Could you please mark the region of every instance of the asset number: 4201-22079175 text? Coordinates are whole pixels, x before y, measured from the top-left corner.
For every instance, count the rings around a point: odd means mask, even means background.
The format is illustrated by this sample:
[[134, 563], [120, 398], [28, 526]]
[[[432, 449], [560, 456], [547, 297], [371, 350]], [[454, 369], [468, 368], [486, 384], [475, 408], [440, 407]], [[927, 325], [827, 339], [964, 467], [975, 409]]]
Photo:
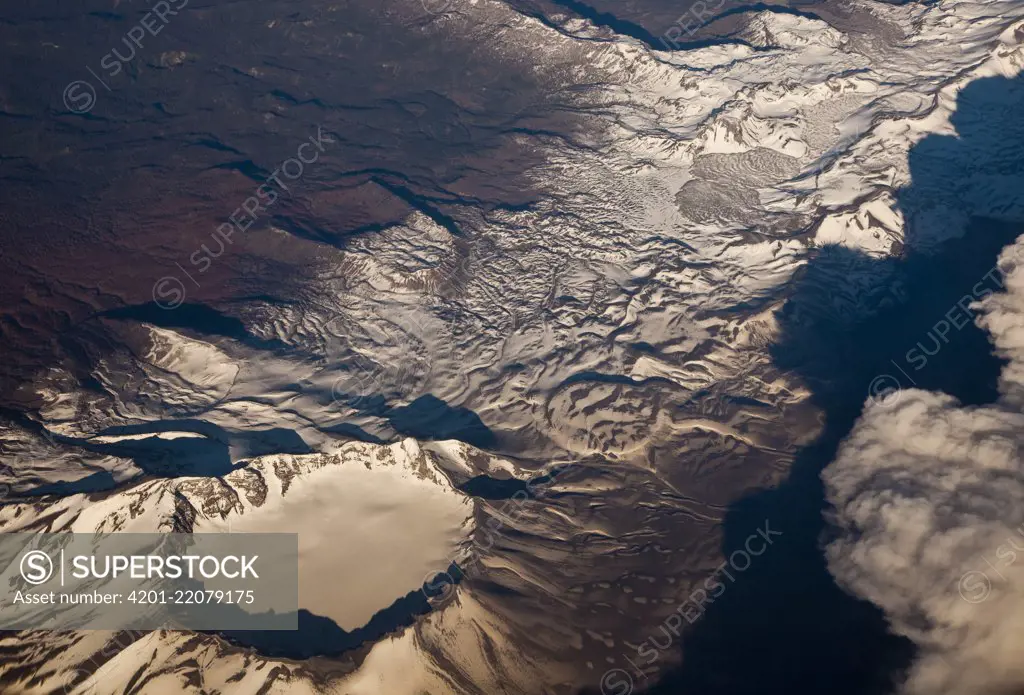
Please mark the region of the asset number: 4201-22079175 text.
[[227, 604], [252, 604], [254, 600], [253, 590], [178, 590], [170, 592], [163, 590], [137, 590], [131, 592], [128, 597], [129, 602], [141, 604], [212, 604], [216, 603]]

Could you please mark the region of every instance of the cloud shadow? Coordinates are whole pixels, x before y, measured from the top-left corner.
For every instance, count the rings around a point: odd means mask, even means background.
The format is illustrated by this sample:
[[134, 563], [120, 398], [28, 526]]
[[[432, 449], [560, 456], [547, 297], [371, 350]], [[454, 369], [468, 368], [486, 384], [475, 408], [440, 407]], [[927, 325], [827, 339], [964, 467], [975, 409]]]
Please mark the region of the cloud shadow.
[[[812, 403], [821, 410], [824, 429], [816, 441], [798, 452], [787, 480], [777, 488], [754, 493], [732, 505], [724, 521], [723, 556], [728, 557], [767, 521], [784, 535], [733, 580], [717, 598], [705, 602], [700, 617], [674, 640], [672, 649], [681, 649], [682, 664], [653, 685], [641, 673], [635, 676], [636, 691], [708, 695], [861, 695], [893, 692], [914, 653], [911, 642], [889, 633], [881, 610], [840, 590], [827, 570], [823, 552], [829, 530], [821, 515], [827, 510], [820, 474], [860, 415], [866, 398], [899, 398], [899, 389], [915, 387], [948, 392], [969, 405], [993, 402], [1001, 363], [993, 354], [987, 335], [974, 325], [969, 304], [1002, 286], [994, 268], [999, 250], [1024, 231], [1024, 221], [1013, 206], [1000, 208], [981, 199], [995, 186], [1013, 186], [1024, 171], [1018, 114], [1024, 102], [1022, 79], [991, 78], [974, 81], [960, 93], [954, 121], [959, 136], [928, 136], [909, 153], [913, 184], [899, 192], [899, 201], [909, 225], [899, 257], [877, 259], [844, 247], [819, 248], [789, 290], [789, 298], [776, 316], [782, 329], [770, 352], [775, 364], [812, 390]], [[974, 207], [962, 238], [950, 238], [942, 209]]]

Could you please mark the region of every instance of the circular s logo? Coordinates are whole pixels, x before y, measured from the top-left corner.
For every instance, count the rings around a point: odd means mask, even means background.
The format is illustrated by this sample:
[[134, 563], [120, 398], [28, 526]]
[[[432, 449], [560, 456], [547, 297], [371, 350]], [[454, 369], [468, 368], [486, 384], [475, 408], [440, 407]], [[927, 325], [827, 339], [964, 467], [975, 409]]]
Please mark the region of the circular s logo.
[[421, 590], [432, 608], [436, 609], [449, 601], [456, 595], [457, 587], [457, 581], [447, 572], [441, 572], [431, 571], [425, 576], [421, 586]]
[[19, 566], [20, 572], [25, 581], [33, 585], [39, 585], [46, 582], [52, 577], [54, 570], [53, 562], [47, 554], [38, 550], [34, 550], [25, 554], [22, 558]]
[[80, 668], [66, 672], [63, 676], [64, 687], [63, 689], [64, 695], [85, 695], [91, 693], [96, 683], [99, 672], [95, 673], [91, 673], [85, 669]]
[[441, 14], [449, 10], [452, 4], [452, 0], [421, 0], [423, 6], [426, 11], [432, 14]]
[[988, 598], [992, 590], [992, 584], [986, 574], [980, 571], [972, 570], [964, 574], [961, 578], [958, 584], [959, 592], [962, 598], [969, 603], [975, 604], [983, 602]]
[[94, 87], [88, 82], [81, 80], [77, 80], [68, 84], [63, 93], [63, 101], [66, 108], [73, 113], [80, 114], [90, 112], [96, 101], [96, 92]]
[[887, 374], [881, 374], [873, 379], [868, 389], [868, 395], [869, 399], [873, 404], [881, 406], [892, 406], [899, 402], [902, 395], [902, 390], [899, 381], [891, 375]]
[[180, 306], [185, 300], [186, 296], [185, 287], [181, 280], [173, 276], [166, 276], [157, 281], [154, 285], [152, 291], [152, 296], [155, 304], [160, 308], [166, 310], [173, 310]]
[[633, 690], [633, 680], [628, 672], [620, 668], [616, 668], [605, 672], [600, 681], [600, 687], [602, 695], [630, 695]]

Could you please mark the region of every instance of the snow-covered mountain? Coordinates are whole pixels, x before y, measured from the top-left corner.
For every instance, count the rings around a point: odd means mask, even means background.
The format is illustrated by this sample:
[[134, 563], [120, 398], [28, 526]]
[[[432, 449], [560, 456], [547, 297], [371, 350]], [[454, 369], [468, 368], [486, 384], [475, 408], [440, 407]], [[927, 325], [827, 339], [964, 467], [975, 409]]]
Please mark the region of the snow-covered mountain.
[[[139, 56], [133, 75], [84, 115], [59, 111], [17, 128], [3, 160], [12, 225], [73, 230], [63, 248], [43, 233], [3, 251], [12, 275], [2, 294], [9, 355], [0, 412], [2, 531], [295, 531], [300, 534], [302, 606], [340, 629], [336, 641], [304, 642], [294, 653], [236, 636], [170, 631], [134, 634], [23, 632], [0, 637], [0, 679], [5, 693], [573, 693], [600, 686], [725, 560], [727, 511], [747, 494], [780, 485], [825, 420], [810, 379], [777, 359], [784, 308], [811, 277], [834, 314], [851, 325], [903, 302], [897, 259], [937, 253], [978, 219], [1024, 222], [1021, 119], [959, 120], [965, 87], [987, 77], [1016, 78], [1024, 67], [1024, 1], [828, 2], [796, 11], [783, 5], [723, 9], [719, 36], [670, 51], [575, 11], [494, 0], [388, 1], [378, 6], [310, 1], [194, 6], [168, 25], [169, 43]], [[324, 151], [274, 204], [228, 242], [212, 234], [304, 141], [319, 134]], [[47, 211], [20, 193], [59, 171], [80, 201]], [[682, 659], [676, 644], [629, 676], [637, 689], [650, 687]], [[44, 10], [11, 10], [1, 30], [43, 41]], [[0, 93], [5, 114], [31, 114], [42, 108], [19, 87]], [[927, 142], [998, 126], [1000, 134], [929, 154]], [[66, 65], [59, 40], [45, 60]], [[845, 262], [810, 265], [836, 249]], [[60, 15], [60, 30], [69, 33], [79, 19]], [[83, 247], [104, 263], [80, 262]]]

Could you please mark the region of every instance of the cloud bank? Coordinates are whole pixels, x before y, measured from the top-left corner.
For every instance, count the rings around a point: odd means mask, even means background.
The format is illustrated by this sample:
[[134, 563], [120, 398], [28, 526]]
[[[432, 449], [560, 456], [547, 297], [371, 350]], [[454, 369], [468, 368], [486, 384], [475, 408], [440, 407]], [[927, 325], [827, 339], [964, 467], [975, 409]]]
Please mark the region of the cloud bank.
[[978, 325], [990, 333], [998, 355], [1010, 361], [1000, 376], [1000, 401], [984, 407], [965, 407], [946, 394], [911, 389], [869, 405], [833, 463], [822, 474], [838, 537], [826, 549], [829, 568], [841, 586], [883, 608], [894, 632], [910, 638], [918, 647], [918, 656], [908, 671], [902, 692], [906, 695], [996, 695], [1024, 693], [1024, 541], [1024, 262], [1023, 236], [1001, 253], [999, 264], [1005, 290], [974, 304]]

